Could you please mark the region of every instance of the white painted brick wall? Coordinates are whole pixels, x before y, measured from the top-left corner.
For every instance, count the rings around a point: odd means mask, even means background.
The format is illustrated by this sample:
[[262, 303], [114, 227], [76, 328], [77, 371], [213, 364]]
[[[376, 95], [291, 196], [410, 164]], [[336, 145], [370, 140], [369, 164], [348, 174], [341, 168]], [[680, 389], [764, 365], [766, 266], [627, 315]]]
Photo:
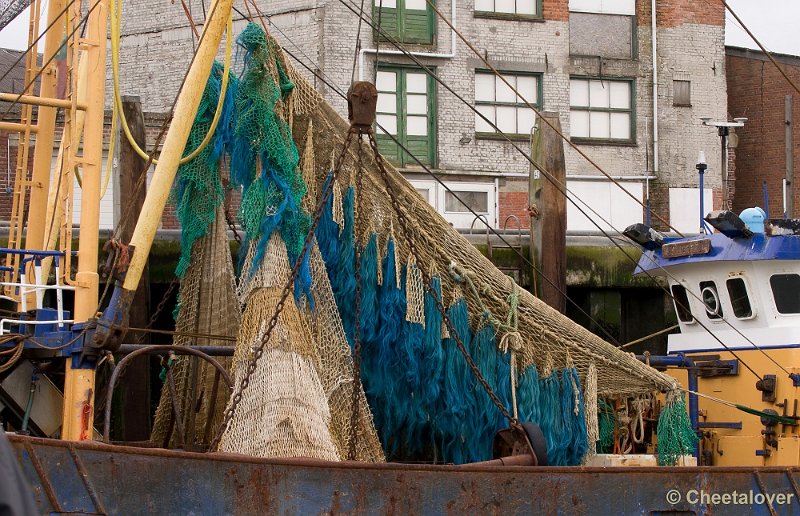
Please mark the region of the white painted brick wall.
[[[684, 25], [658, 29], [659, 83], [659, 179], [668, 186], [695, 186], [697, 179], [694, 167], [698, 150], [705, 150], [709, 165], [708, 186], [719, 188], [719, 140], [714, 129], [702, 126], [698, 117], [726, 118], [726, 95], [723, 27], [706, 25]], [[145, 0], [125, 4], [121, 64], [123, 93], [141, 96], [145, 111], [166, 111], [172, 103], [192, 54], [192, 38], [182, 6], [161, 0]], [[466, 37], [493, 61], [508, 69], [543, 71], [543, 109], [560, 112], [563, 131], [569, 133], [569, 75], [576, 70], [569, 59], [569, 26], [567, 22], [498, 20], [473, 17], [473, 0], [458, 1], [457, 24]], [[351, 80], [358, 18], [337, 0], [258, 0], [258, 4], [280, 30], [271, 29], [276, 38], [307, 65], [320, 68], [325, 77], [345, 92]], [[527, 173], [529, 164], [508, 142], [476, 140], [474, 136], [474, 113], [443, 88], [438, 85], [438, 165], [443, 171], [459, 175]], [[650, 27], [638, 27], [638, 60], [624, 63], [636, 78], [636, 145], [581, 145], [581, 149], [612, 176], [644, 175], [653, 171], [648, 164], [652, 153], [652, 89]], [[436, 67], [439, 76], [470, 103], [474, 97], [473, 70], [481, 64], [466, 46], [458, 39], [455, 59], [422, 58], [423, 62]], [[692, 107], [672, 107], [672, 78], [691, 79]], [[567, 174], [600, 174], [591, 164], [567, 147]], [[414, 50], [450, 52], [450, 29], [438, 19], [435, 48], [409, 47]], [[312, 80], [340, 113], [346, 114], [346, 102], [315, 79], [301, 65], [297, 68]], [[370, 26], [361, 24], [362, 48], [375, 48]], [[365, 78], [372, 79], [375, 55], [366, 55]], [[202, 20], [201, 0], [190, 1], [195, 20]], [[450, 0], [440, 0], [438, 6], [444, 14], [450, 16]], [[406, 57], [386, 56], [385, 62], [410, 63]], [[245, 20], [237, 20], [235, 33], [244, 28]], [[464, 136], [471, 138], [468, 144], [458, 143]], [[393, 48], [389, 43], [381, 42], [381, 49]], [[517, 189], [520, 181], [511, 182]]]

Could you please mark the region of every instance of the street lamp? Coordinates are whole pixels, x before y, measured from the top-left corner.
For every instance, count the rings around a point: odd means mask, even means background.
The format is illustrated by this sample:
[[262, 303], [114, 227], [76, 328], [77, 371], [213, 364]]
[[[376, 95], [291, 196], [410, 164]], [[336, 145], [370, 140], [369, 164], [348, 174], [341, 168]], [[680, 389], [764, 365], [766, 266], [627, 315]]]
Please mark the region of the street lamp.
[[721, 163], [723, 190], [723, 202], [722, 209], [729, 210], [731, 209], [729, 194], [728, 176], [727, 155], [727, 138], [730, 133], [730, 128], [741, 128], [748, 119], [743, 117], [735, 118], [731, 121], [714, 121], [709, 117], [701, 117], [702, 124], [705, 126], [716, 127], [721, 140]]
[[698, 155], [696, 167], [699, 174], [699, 195], [700, 223], [700, 234], [708, 234], [712, 232], [705, 221], [704, 200], [704, 174], [707, 168], [707, 165], [704, 151], [700, 150]]

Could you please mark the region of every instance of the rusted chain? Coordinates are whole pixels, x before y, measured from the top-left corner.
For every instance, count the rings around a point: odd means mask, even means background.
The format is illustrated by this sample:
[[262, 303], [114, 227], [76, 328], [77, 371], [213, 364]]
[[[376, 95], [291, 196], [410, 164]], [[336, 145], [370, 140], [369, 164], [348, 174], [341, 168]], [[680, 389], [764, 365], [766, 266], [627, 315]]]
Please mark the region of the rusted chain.
[[283, 289], [272, 316], [268, 322], [262, 338], [247, 365], [247, 370], [236, 391], [231, 398], [231, 402], [225, 412], [224, 418], [214, 438], [209, 447], [210, 452], [214, 450], [218, 445], [226, 428], [228, 427], [256, 369], [258, 361], [261, 357], [277, 323], [286, 301], [290, 294], [306, 255], [310, 250], [316, 229], [319, 224], [320, 218], [332, 190], [353, 137], [355, 130], [351, 127], [347, 134], [341, 151], [336, 161], [334, 168], [331, 173], [331, 177], [322, 193], [314, 212], [310, 229], [305, 239], [303, 247], [295, 263], [290, 276]]
[[361, 234], [362, 218], [363, 211], [362, 207], [363, 181], [363, 147], [362, 142], [363, 130], [358, 131], [358, 143], [356, 181], [356, 202], [354, 226], [355, 268], [356, 289], [355, 294], [355, 317], [354, 340], [353, 369], [352, 396], [352, 406], [348, 460], [355, 460], [358, 439], [359, 397], [361, 378], [360, 370], [361, 364], [361, 304], [362, 282], [361, 258], [362, 252], [358, 239]]
[[431, 285], [431, 279], [427, 269], [423, 266], [423, 262], [414, 242], [414, 236], [409, 228], [405, 214], [401, 209], [388, 175], [383, 159], [378, 150], [374, 135], [369, 131], [369, 141], [382, 178], [389, 196], [411, 254], [415, 259], [422, 275], [425, 288], [434, 300], [451, 336], [455, 341], [460, 352], [464, 357], [474, 376], [484, 389], [493, 403], [512, 426], [518, 425], [517, 421], [504, 405], [482, 374], [467, 350], [462, 339], [455, 329], [441, 299]]

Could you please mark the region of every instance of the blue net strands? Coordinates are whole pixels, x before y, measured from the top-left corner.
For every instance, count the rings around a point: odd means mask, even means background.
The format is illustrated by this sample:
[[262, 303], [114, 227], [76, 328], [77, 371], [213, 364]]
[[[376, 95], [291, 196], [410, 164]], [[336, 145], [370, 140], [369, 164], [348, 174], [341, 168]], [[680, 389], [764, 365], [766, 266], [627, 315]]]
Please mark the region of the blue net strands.
[[[378, 237], [372, 233], [362, 250], [361, 318], [362, 364], [361, 376], [381, 441], [388, 456], [404, 460], [433, 460], [454, 463], [465, 463], [491, 459], [493, 436], [508, 423], [473, 374], [452, 335], [442, 336], [443, 321], [431, 292], [425, 294], [425, 326], [406, 320], [406, 267], [402, 270], [400, 286], [396, 281], [397, 267], [394, 239], [389, 238], [384, 253], [377, 253]], [[534, 364], [518, 374], [517, 399], [521, 419], [539, 424], [545, 434], [552, 465], [579, 465], [587, 449], [585, 417], [580, 383], [575, 368], [555, 370], [545, 378], [540, 378]], [[341, 231], [334, 221], [332, 201], [326, 205], [316, 235], [334, 292], [338, 308], [351, 344], [354, 330], [355, 272], [354, 191], [349, 187], [342, 199], [344, 226]], [[510, 354], [498, 352], [496, 330], [487, 317], [479, 318], [484, 325], [476, 332], [472, 331], [466, 299], [458, 298], [448, 307], [448, 317], [482, 374], [507, 408], [511, 407], [511, 379]], [[441, 279], [434, 274], [431, 287], [441, 301]], [[379, 284], [377, 266], [381, 267], [383, 281]], [[376, 260], [379, 254], [383, 256], [382, 264]]]
[[257, 270], [263, 257], [269, 237], [275, 231], [279, 231], [292, 263], [302, 259], [302, 266], [295, 282], [295, 298], [299, 300], [304, 293], [312, 302], [310, 294], [311, 279], [308, 254], [300, 257], [305, 238], [311, 226], [311, 217], [301, 206], [302, 197], [306, 194], [307, 188], [299, 169], [299, 155], [293, 140], [290, 128], [277, 111], [294, 87], [289, 79], [274, 47], [275, 42], [267, 37], [262, 28], [250, 22], [237, 39], [237, 43], [244, 52], [245, 67], [235, 98], [236, 117], [231, 146], [231, 176], [235, 184], [242, 186], [243, 194], [239, 213], [240, 221], [245, 232], [244, 247], [256, 246], [255, 253], [242, 253], [241, 259], [250, 254], [253, 262], [247, 266], [251, 273]]

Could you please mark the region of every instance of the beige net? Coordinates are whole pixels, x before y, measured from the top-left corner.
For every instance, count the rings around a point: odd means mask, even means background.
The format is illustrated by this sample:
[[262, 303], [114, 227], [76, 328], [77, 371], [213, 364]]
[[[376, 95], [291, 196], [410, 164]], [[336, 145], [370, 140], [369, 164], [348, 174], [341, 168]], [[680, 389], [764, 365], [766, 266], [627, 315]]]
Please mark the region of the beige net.
[[[238, 331], [240, 316], [239, 304], [236, 299], [234, 274], [223, 208], [217, 208], [215, 221], [206, 236], [199, 239], [193, 245], [190, 265], [181, 282], [180, 291], [180, 309], [176, 323], [177, 333], [211, 335], [235, 338]], [[174, 419], [171, 396], [167, 384], [162, 389], [161, 398], [156, 412], [151, 439], [155, 443], [177, 446], [179, 439], [189, 447], [202, 447], [208, 444], [222, 420], [223, 412], [231, 392], [221, 377], [215, 381], [216, 369], [210, 364], [198, 358], [187, 356], [177, 356], [171, 367], [176, 389], [181, 424], [177, 425]], [[176, 335], [174, 345], [233, 346], [233, 340]], [[216, 357], [223, 367], [230, 369], [230, 357]], [[179, 426], [185, 431], [180, 439], [177, 434]], [[214, 393], [215, 382], [218, 387]]]
[[[299, 309], [291, 296], [286, 302], [276, 325], [231, 421], [222, 437], [219, 450], [264, 457], [308, 457], [329, 460], [340, 460], [346, 457], [354, 433], [358, 460], [376, 462], [384, 459], [363, 390], [358, 391], [359, 417], [356, 433], [351, 430], [350, 416], [352, 409], [352, 360], [322, 259], [315, 247], [311, 259], [314, 309]], [[233, 364], [236, 386], [240, 383], [273, 315], [282, 290], [291, 274], [290, 265], [285, 246], [278, 233], [272, 235], [266, 249], [266, 254], [257, 271], [250, 271], [251, 256], [247, 255], [238, 293], [245, 308]]]
[[[622, 352], [556, 311], [526, 291], [521, 291], [519, 305], [519, 328], [524, 344], [518, 355], [518, 364], [521, 370], [532, 364], [542, 364], [550, 355], [555, 367], [566, 367], [568, 353], [572, 358], [584, 385], [589, 366], [593, 363], [597, 366], [597, 394], [602, 397], [630, 396], [655, 390], [670, 390], [675, 384], [673, 379], [641, 363], [630, 354]], [[476, 274], [476, 290], [480, 298], [473, 291], [463, 292], [469, 306], [474, 327], [480, 327], [477, 320], [485, 306], [499, 319], [506, 319], [509, 309], [507, 299], [513, 288], [512, 280], [498, 269], [435, 211], [391, 165], [386, 164], [389, 174], [389, 183], [396, 194], [400, 209], [409, 223], [419, 253], [418, 266], [428, 268], [428, 272], [447, 271], [451, 262]], [[303, 149], [305, 130], [312, 120], [316, 173], [315, 191], [320, 192], [330, 168], [320, 164], [328, 164], [331, 153], [341, 148], [350, 125], [329, 106], [303, 77], [295, 73], [291, 76], [295, 83], [294, 95], [304, 99], [304, 104], [316, 107], [306, 115], [295, 111], [293, 126], [297, 145]], [[364, 142], [365, 178], [362, 211], [365, 220], [373, 221], [378, 231], [385, 234], [393, 231], [397, 244], [400, 264], [409, 260], [409, 247], [370, 149]], [[340, 222], [337, 212], [341, 203], [341, 189], [353, 183], [352, 166], [344, 166], [334, 192], [334, 220]], [[457, 285], [450, 276], [442, 275], [442, 289], [447, 299]], [[349, 164], [355, 163], [357, 146], [353, 145], [349, 152]]]

